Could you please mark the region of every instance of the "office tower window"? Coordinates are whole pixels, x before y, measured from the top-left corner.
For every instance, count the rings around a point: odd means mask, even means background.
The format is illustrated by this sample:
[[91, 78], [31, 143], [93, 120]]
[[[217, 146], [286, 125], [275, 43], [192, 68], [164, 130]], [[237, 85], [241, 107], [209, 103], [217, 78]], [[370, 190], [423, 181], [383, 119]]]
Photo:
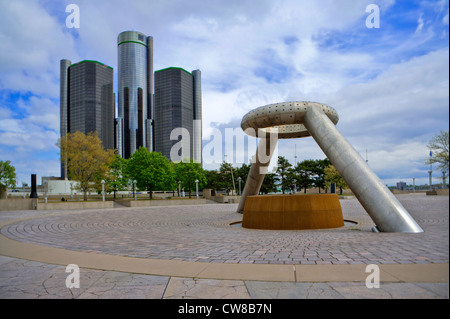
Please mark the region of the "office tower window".
[[[155, 151], [160, 152], [165, 156], [171, 160], [171, 151], [175, 144], [179, 143], [181, 138], [181, 134], [177, 140], [171, 140], [170, 137], [173, 130], [179, 128], [186, 130], [189, 134], [189, 140], [184, 148], [189, 154], [178, 154], [183, 157], [187, 157], [201, 163], [201, 129], [199, 130], [194, 120], [197, 120], [201, 128], [201, 94], [199, 85], [200, 81], [198, 69], [196, 76], [186, 70], [179, 68], [172, 67], [155, 72], [154, 130], [155, 142]], [[196, 144], [200, 142], [200, 146]]]
[[[153, 38], [146, 36], [142, 33], [134, 31], [126, 31], [119, 34], [118, 39], [118, 85], [119, 89], [118, 104], [118, 117], [123, 119], [122, 132], [117, 132], [117, 136], [121, 136], [124, 141], [122, 150], [119, 150], [119, 154], [123, 154], [124, 158], [129, 158], [138, 147], [147, 147], [151, 152], [153, 149], [153, 127], [151, 126], [153, 109]], [[125, 87], [129, 90], [125, 94]]]
[[[129, 122], [130, 124], [129, 99], [129, 89], [130, 88], [126, 87], [123, 89], [123, 93], [124, 113], [124, 122], [123, 127], [125, 132], [129, 131], [130, 127]], [[124, 140], [125, 158], [129, 158], [131, 154], [130, 154], [129, 150], [130, 144], [130, 136], [129, 134], [124, 136]]]
[[[97, 61], [86, 60], [73, 64], [68, 60], [61, 60], [60, 66], [61, 70], [60, 89], [60, 113], [61, 138], [68, 133], [73, 133], [77, 131], [87, 134], [96, 131], [105, 149], [114, 149], [114, 125], [115, 111], [113, 87], [113, 69]], [[61, 178], [64, 179], [68, 176], [64, 163], [62, 163]]]

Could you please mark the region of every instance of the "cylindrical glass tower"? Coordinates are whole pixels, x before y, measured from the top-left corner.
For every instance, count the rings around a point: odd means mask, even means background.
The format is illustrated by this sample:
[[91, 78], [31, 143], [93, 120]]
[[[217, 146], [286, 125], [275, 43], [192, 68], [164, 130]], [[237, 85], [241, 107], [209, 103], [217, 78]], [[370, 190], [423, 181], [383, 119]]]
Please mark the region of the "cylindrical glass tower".
[[147, 121], [149, 108], [148, 99], [153, 93], [147, 91], [152, 89], [148, 82], [149, 77], [148, 70], [152, 70], [154, 67], [147, 64], [154, 62], [148, 58], [153, 56], [152, 50], [153, 46], [150, 47], [146, 44], [150, 42], [144, 34], [136, 31], [126, 31], [119, 34], [118, 39], [118, 115], [123, 121], [122, 143], [123, 147], [122, 157], [128, 158], [133, 154], [136, 149], [142, 146], [147, 148], [148, 135], [146, 131], [148, 126]]

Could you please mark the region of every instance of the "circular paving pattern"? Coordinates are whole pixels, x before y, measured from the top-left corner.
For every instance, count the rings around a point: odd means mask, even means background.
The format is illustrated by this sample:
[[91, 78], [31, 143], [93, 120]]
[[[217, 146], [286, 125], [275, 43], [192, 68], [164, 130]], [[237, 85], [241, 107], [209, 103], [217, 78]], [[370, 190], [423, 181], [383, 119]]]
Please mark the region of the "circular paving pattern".
[[449, 253], [448, 208], [448, 197], [417, 195], [403, 195], [398, 198], [425, 231], [419, 234], [397, 233], [371, 233], [372, 222], [356, 199], [341, 200], [344, 218], [359, 223], [353, 226], [350, 222], [342, 228], [322, 230], [282, 231], [254, 230], [229, 225], [242, 219], [242, 215], [235, 213], [236, 205], [230, 204], [216, 204], [192, 206], [110, 209], [54, 213], [9, 224], [1, 229], [2, 234], [12, 239], [41, 245], [77, 251], [135, 257], [225, 263], [317, 264], [390, 263], [447, 263]]

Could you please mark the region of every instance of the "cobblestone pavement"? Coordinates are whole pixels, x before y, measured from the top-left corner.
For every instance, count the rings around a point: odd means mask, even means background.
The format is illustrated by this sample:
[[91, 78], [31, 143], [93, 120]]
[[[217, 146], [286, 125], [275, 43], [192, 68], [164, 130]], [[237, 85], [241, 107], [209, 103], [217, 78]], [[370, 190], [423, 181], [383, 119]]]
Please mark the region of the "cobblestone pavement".
[[47, 246], [72, 250], [135, 257], [221, 263], [307, 264], [435, 263], [449, 263], [448, 197], [438, 196], [404, 195], [399, 197], [402, 203], [426, 232], [418, 234], [396, 233], [372, 233], [371, 228], [374, 224], [356, 199], [341, 200], [345, 219], [359, 223], [336, 229], [320, 230], [284, 231], [252, 230], [229, 225], [242, 219], [242, 215], [235, 213], [236, 205], [210, 205], [97, 210], [85, 213], [75, 212], [50, 212], [51, 215], [27, 220], [2, 227], [2, 234], [12, 239]]
[[[419, 234], [389, 233], [371, 233], [372, 222], [356, 199], [341, 200], [345, 220], [357, 222], [338, 229], [301, 231], [273, 231], [251, 230], [229, 225], [242, 219], [242, 215], [235, 213], [236, 204], [140, 208], [122, 208], [82, 211], [20, 211], [0, 213], [0, 222], [24, 219], [1, 228], [3, 235], [13, 240], [76, 251], [143, 258], [191, 261], [210, 263], [287, 264], [311, 265], [344, 264], [429, 264], [449, 263], [449, 198], [445, 196], [429, 196], [413, 194], [397, 197], [426, 232]], [[175, 298], [300, 298], [448, 298], [448, 282], [419, 282], [383, 283], [380, 289], [367, 289], [364, 282], [272, 282], [237, 280], [219, 280], [145, 275], [82, 268], [80, 289], [67, 289], [64, 284], [67, 275], [65, 267], [3, 256], [0, 256], [0, 298]]]

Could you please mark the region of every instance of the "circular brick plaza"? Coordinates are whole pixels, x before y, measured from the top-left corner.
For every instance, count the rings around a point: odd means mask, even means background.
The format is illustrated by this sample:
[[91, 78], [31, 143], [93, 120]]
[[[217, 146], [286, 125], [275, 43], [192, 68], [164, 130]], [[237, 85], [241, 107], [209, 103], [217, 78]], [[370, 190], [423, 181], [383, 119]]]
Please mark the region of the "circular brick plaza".
[[[235, 212], [236, 204], [210, 204], [194, 206], [176, 206], [141, 208], [122, 208], [76, 211], [41, 211], [24, 220], [14, 222], [3, 227], [1, 231], [4, 236], [14, 240], [62, 249], [92, 253], [144, 258], [220, 263], [281, 264], [374, 264], [449, 263], [449, 201], [447, 196], [427, 196], [423, 194], [399, 195], [399, 200], [423, 229], [424, 233], [375, 233], [370, 230], [374, 224], [356, 199], [341, 199], [344, 220], [356, 222], [356, 224], [347, 221], [346, 226], [336, 229], [283, 231], [246, 229], [232, 224], [241, 220], [243, 216]], [[3, 219], [13, 219], [13, 211], [9, 217], [4, 215]]]

